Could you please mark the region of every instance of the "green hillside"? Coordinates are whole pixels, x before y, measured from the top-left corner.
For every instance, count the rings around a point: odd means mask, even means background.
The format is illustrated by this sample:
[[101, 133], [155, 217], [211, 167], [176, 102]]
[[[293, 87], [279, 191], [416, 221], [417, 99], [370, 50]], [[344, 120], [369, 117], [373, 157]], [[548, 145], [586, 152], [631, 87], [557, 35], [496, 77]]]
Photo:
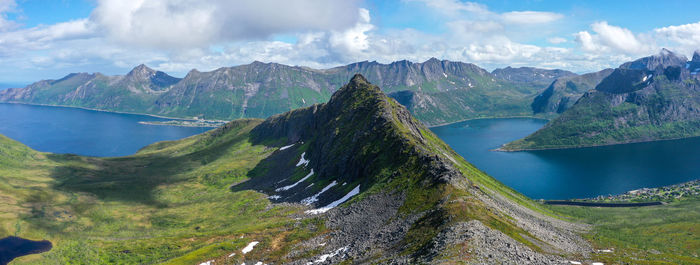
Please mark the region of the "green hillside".
[[700, 136], [700, 80], [690, 67], [700, 63], [695, 61], [686, 62], [685, 58], [678, 57], [669, 51], [665, 51], [660, 54], [640, 59], [623, 65], [601, 81], [595, 89], [584, 94], [573, 106], [539, 130], [523, 139], [504, 145], [503, 150], [520, 150], [581, 147], [671, 139]]
[[[473, 64], [433, 59], [421, 63], [402, 61], [385, 64], [374, 62], [363, 62], [322, 70], [271, 63], [254, 62], [250, 64], [231, 67], [223, 67], [210, 72], [190, 71], [183, 79], [175, 78], [141, 65], [124, 76], [107, 76], [100, 74], [71, 74], [61, 79], [40, 81], [26, 87], [0, 91], [0, 102], [8, 102], [76, 107], [183, 118], [195, 117], [213, 120], [231, 120], [241, 118], [264, 118], [291, 110], [327, 101], [333, 93], [355, 74], [362, 74], [392, 96], [403, 95], [401, 102], [420, 120], [429, 125], [434, 125], [481, 117], [500, 117], [532, 115], [529, 105], [537, 93], [546, 86], [539, 83], [517, 82], [500, 78]], [[530, 71], [559, 73], [564, 71], [546, 70], [530, 68]], [[547, 74], [548, 79], [558, 75]]]
[[[615, 246], [617, 250], [655, 248], [665, 254], [652, 257], [672, 262], [696, 260], [697, 251], [657, 248], [657, 244], [638, 246], [639, 237], [628, 237], [629, 220], [648, 214], [611, 216], [543, 206], [508, 188], [464, 160], [419, 122], [403, 107], [358, 75], [332, 96], [329, 102], [277, 115], [265, 120], [249, 119], [237, 120], [203, 134], [180, 140], [153, 144], [128, 157], [99, 158], [39, 153], [7, 138], [0, 138], [0, 184], [4, 204], [0, 208], [0, 237], [11, 235], [32, 239], [49, 239], [55, 246], [50, 252], [19, 258], [11, 264], [194, 264], [213, 260], [214, 264], [299, 263], [316, 262], [321, 259], [329, 263], [362, 264], [407, 263], [564, 263], [568, 260], [597, 261], [605, 258], [591, 256], [591, 245], [578, 234], [603, 231], [609, 217], [623, 233], [586, 236], [597, 247]], [[683, 203], [667, 206], [685, 209], [690, 212], [662, 222], [663, 227], [678, 229], [674, 224], [697, 224], [697, 208]], [[558, 218], [595, 223], [594, 229]], [[691, 230], [682, 239], [694, 242], [698, 231]], [[670, 230], [657, 229], [649, 235]], [[246, 251], [252, 242], [260, 242]]]

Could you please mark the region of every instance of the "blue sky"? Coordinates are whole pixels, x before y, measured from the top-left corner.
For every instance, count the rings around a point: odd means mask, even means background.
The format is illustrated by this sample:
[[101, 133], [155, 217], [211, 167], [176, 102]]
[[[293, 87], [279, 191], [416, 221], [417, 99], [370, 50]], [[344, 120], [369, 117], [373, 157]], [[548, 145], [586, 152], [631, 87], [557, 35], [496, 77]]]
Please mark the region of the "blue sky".
[[510, 65], [566, 69], [581, 73], [616, 66], [626, 61], [656, 53], [664, 46], [689, 58], [700, 46], [700, 1], [549, 1], [541, 0], [519, 1], [399, 0], [289, 0], [285, 1], [265, 0], [150, 0], [146, 1], [100, 0], [0, 0], [0, 62], [4, 67], [0, 71], [0, 83], [23, 83], [50, 78], [59, 78], [70, 72], [101, 72], [107, 74], [123, 74], [140, 63], [181, 77], [194, 68], [202, 71], [259, 61], [324, 68], [365, 60], [387, 63], [398, 60], [424, 61], [431, 57], [474, 63], [489, 70]]

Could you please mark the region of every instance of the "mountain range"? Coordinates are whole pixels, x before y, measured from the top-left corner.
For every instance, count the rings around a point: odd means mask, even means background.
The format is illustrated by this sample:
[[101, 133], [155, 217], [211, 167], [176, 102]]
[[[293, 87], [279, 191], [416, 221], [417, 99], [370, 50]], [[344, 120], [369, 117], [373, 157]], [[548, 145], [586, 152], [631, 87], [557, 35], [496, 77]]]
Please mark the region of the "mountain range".
[[532, 68], [512, 68], [496, 69], [491, 73], [473, 64], [432, 59], [422, 63], [413, 63], [405, 60], [386, 64], [365, 61], [323, 70], [269, 63], [256, 62], [246, 65], [220, 68], [210, 72], [190, 71], [182, 80], [140, 65], [124, 76], [108, 76], [100, 74], [76, 73], [57, 80], [43, 80], [25, 87], [0, 91], [0, 102], [7, 102], [65, 106], [183, 118], [196, 118], [228, 120], [249, 117], [263, 118], [297, 108], [327, 101], [335, 90], [356, 73], [362, 74], [408, 108], [419, 120], [429, 125], [434, 125], [481, 117], [533, 116], [530, 105], [533, 99], [548, 84], [559, 77], [576, 76], [572, 73], [561, 70], [548, 70]]
[[592, 90], [588, 91], [572, 106], [539, 130], [523, 139], [504, 145], [503, 150], [519, 150], [578, 147], [627, 143], [700, 136], [700, 78], [697, 73], [700, 69], [700, 55], [697, 51], [691, 60], [664, 49], [658, 54], [623, 64], [610, 73]]
[[[48, 239], [55, 245], [49, 252], [14, 259], [13, 264], [373, 264], [569, 264], [602, 262], [697, 262], [696, 235], [691, 228], [697, 226], [697, 204], [676, 202], [651, 209], [618, 209], [613, 212], [601, 209], [542, 205], [507, 187], [470, 164], [443, 142], [405, 108], [359, 74], [332, 94], [328, 102], [290, 111], [264, 119], [237, 119], [208, 132], [179, 140], [154, 143], [127, 157], [102, 158], [38, 152], [0, 135], [0, 196], [4, 202], [0, 207], [0, 236], [12, 235], [32, 239]], [[594, 247], [614, 247], [601, 252]]]
[[0, 186], [6, 205], [1, 206], [0, 235], [13, 234], [24, 237], [43, 237], [55, 243], [55, 248], [38, 259], [19, 260], [18, 264], [37, 264], [68, 261], [90, 264], [117, 263], [230, 264], [339, 264], [406, 264], [469, 261], [492, 263], [566, 263], [565, 255], [589, 255], [591, 246], [577, 234], [582, 226], [561, 221], [546, 215], [540, 205], [502, 185], [461, 158], [403, 107], [361, 76], [356, 74], [348, 84], [337, 90], [327, 102], [273, 116], [265, 120], [251, 119], [236, 120], [209, 132], [180, 140], [153, 144], [128, 157], [116, 158], [99, 158], [40, 153], [0, 136], [2, 182], [15, 184]]

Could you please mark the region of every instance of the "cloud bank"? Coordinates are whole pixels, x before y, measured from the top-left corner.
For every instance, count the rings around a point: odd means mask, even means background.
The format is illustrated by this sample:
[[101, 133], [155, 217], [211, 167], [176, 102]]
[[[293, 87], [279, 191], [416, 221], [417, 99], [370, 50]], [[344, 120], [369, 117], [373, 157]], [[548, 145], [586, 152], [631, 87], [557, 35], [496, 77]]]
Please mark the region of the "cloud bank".
[[255, 60], [323, 68], [365, 60], [375, 60], [386, 63], [398, 60], [424, 61], [431, 57], [473, 63], [489, 69], [510, 65], [568, 69], [581, 73], [616, 66], [625, 61], [655, 53], [663, 46], [688, 55], [700, 46], [700, 23], [665, 26], [645, 32], [634, 32], [621, 26], [599, 21], [573, 31], [560, 27], [571, 22], [566, 14], [528, 10], [497, 12], [483, 4], [453, 0], [403, 0], [397, 4], [419, 9], [422, 15], [431, 16], [439, 30], [428, 31], [411, 28], [384, 27], [371, 7], [360, 0], [291, 0], [287, 1], [257, 0], [226, 1], [222, 0], [97, 0], [90, 16], [54, 24], [25, 27], [7, 15], [21, 10], [14, 0], [0, 0], [0, 64], [11, 66], [0, 70], [0, 75], [28, 81], [56, 76], [46, 76], [46, 72], [62, 74], [79, 71], [99, 71], [121, 73], [141, 63], [181, 76], [192, 68], [206, 71], [220, 67], [249, 63]]

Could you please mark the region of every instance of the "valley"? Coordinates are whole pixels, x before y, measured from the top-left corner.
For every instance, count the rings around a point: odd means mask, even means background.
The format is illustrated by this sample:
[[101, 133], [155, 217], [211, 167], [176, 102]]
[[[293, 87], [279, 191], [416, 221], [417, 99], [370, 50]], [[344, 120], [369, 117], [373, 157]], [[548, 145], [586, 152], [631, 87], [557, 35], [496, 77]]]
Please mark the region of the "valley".
[[[403, 107], [358, 75], [325, 104], [293, 111], [264, 120], [250, 119], [237, 120], [205, 133], [180, 140], [155, 143], [128, 157], [102, 158], [36, 152], [6, 137], [0, 138], [2, 193], [8, 203], [1, 207], [0, 235], [14, 235], [31, 239], [49, 239], [55, 246], [50, 252], [18, 258], [12, 264], [49, 264], [79, 260], [78, 264], [113, 263], [137, 263], [196, 264], [208, 261], [218, 264], [249, 262], [256, 263], [356, 262], [405, 263], [465, 260], [504, 262], [528, 259], [544, 263], [565, 263], [569, 260], [612, 262], [621, 258], [643, 258], [650, 261], [694, 261], [692, 248], [672, 248], [678, 244], [693, 247], [693, 229], [685, 240], [664, 246], [665, 236], [645, 245], [634, 245], [646, 238], [671, 231], [682, 231], [697, 222], [695, 204], [674, 203], [634, 215], [622, 210], [613, 214], [601, 209], [583, 210], [558, 206], [544, 206], [502, 184], [470, 164], [416, 120]], [[608, 233], [606, 229], [626, 227], [628, 218], [660, 213], [673, 218], [645, 226], [659, 228], [650, 234]], [[615, 247], [615, 254], [598, 254], [594, 249]]]

